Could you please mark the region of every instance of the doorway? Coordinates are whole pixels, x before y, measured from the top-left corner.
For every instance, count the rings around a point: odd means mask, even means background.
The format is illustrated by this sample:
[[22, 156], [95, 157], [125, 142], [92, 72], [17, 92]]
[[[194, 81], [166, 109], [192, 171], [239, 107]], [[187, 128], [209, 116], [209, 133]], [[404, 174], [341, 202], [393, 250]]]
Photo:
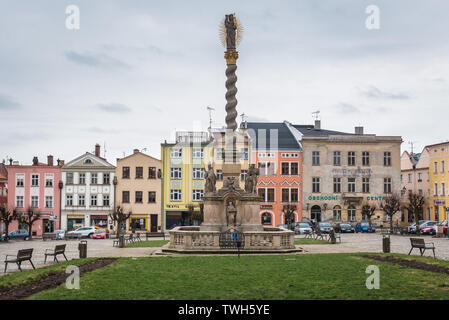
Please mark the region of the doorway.
[[321, 207], [317, 205], [316, 205], [311, 208], [311, 219], [315, 221], [316, 222], [321, 222]]
[[157, 227], [158, 215], [156, 214], [151, 214], [150, 217], [150, 226], [151, 232], [157, 232]]
[[44, 219], [43, 222], [43, 227], [44, 233], [50, 233], [54, 232], [54, 221], [48, 219]]

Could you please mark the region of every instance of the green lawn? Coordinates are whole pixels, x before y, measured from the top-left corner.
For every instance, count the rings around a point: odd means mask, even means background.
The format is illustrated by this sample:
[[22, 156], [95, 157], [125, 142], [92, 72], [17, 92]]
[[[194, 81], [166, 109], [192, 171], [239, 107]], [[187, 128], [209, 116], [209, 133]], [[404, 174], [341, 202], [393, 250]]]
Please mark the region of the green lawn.
[[[81, 290], [68, 290], [63, 286], [33, 295], [30, 299], [210, 299], [408, 299], [449, 299], [449, 279], [446, 275], [407, 268], [392, 264], [363, 258], [356, 254], [299, 254], [297, 255], [242, 255], [240, 259], [236, 256], [199, 256], [132, 258], [121, 258], [114, 263], [102, 269], [98, 269], [83, 276], [80, 282]], [[368, 276], [365, 272], [368, 265], [377, 265], [380, 270], [380, 290], [368, 290], [364, 284]], [[427, 262], [435, 262], [430, 258], [418, 259]], [[444, 266], [449, 266], [449, 262], [441, 262]], [[409, 256], [397, 255], [404, 258]]]
[[298, 239], [296, 237], [294, 244], [297, 245], [317, 244], [330, 244], [328, 241], [324, 240], [318, 240], [306, 238], [302, 238]]
[[126, 247], [161, 247], [169, 242], [169, 240], [151, 240], [149, 241], [143, 241], [127, 244]]
[[[35, 270], [31, 269], [4, 275], [0, 277], [0, 287], [9, 287], [13, 285], [25, 284], [36, 280], [52, 272], [57, 272], [63, 270], [65, 270], [67, 266], [72, 265], [76, 265], [78, 266], [87, 262], [95, 260], [95, 258], [89, 258], [85, 259], [79, 259], [66, 261], [48, 266], [43, 268], [38, 268]], [[22, 266], [28, 266], [29, 262], [24, 262]], [[17, 265], [13, 265], [14, 267]]]

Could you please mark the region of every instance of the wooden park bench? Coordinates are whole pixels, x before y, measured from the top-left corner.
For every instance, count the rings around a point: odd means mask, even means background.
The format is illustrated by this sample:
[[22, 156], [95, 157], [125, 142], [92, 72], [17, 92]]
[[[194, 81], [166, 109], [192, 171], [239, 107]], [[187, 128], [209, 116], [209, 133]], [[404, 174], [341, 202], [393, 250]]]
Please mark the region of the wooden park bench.
[[337, 233], [333, 231], [331, 231], [328, 235], [328, 242], [331, 242], [332, 238], [333, 237], [341, 243], [341, 237], [340, 233]]
[[43, 241], [50, 240], [56, 240], [56, 234], [54, 233], [43, 233], [42, 235], [42, 239]]
[[309, 238], [313, 239], [314, 235], [314, 231], [305, 230], [304, 232], [306, 240], [308, 238]]
[[418, 248], [420, 251], [422, 257], [426, 249], [430, 249], [434, 252], [433, 253], [435, 259], [435, 247], [433, 242], [429, 242], [427, 243], [421, 238], [410, 238], [411, 244], [411, 248], [408, 255], [410, 255], [412, 251], [414, 248]]
[[163, 232], [146, 232], [146, 241], [148, 241], [148, 238], [157, 237], [163, 237], [164, 241], [165, 239], [165, 233]]
[[125, 236], [125, 245], [126, 243], [130, 244], [128, 243], [133, 243], [135, 242], [135, 238], [133, 234], [128, 235], [130, 236]]
[[[6, 260], [4, 261], [5, 265], [4, 273], [6, 273], [8, 263], [16, 263], [18, 267], [19, 270], [22, 271], [21, 267], [21, 263], [24, 261], [29, 261], [34, 269], [35, 269], [34, 265], [31, 260], [32, 256], [33, 249], [20, 249], [22, 250], [18, 250], [17, 256], [11, 255], [6, 255]], [[16, 257], [13, 259], [9, 259], [8, 261], [8, 257]]]
[[54, 261], [59, 262], [57, 259], [57, 255], [58, 255], [62, 254], [66, 260], [67, 262], [68, 260], [66, 256], [65, 257], [65, 252], [66, 244], [61, 244], [63, 245], [56, 245], [54, 249], [46, 249], [45, 254], [45, 258], [44, 263], [46, 263], [47, 257], [48, 256], [54, 256]]
[[322, 233], [319, 228], [320, 227], [316, 227], [315, 232], [315, 240], [318, 240], [319, 237], [321, 240], [326, 240], [325, 237], [326, 239], [326, 234]]

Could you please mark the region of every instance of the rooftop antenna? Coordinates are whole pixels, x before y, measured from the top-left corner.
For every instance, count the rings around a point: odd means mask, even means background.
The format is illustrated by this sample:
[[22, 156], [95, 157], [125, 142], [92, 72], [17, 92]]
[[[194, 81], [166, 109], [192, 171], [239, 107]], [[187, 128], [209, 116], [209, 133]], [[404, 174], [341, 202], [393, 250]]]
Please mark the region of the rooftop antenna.
[[211, 133], [212, 125], [212, 111], [215, 110], [215, 109], [209, 106], [207, 106], [207, 109], [209, 113], [209, 126], [208, 130], [210, 134]]
[[144, 148], [140, 151], [145, 151], [146, 153], [147, 149], [146, 147]]
[[243, 113], [240, 115], [242, 119], [242, 120], [240, 121], [245, 122], [245, 117], [246, 117], [245, 113]]
[[313, 115], [314, 120], [320, 120], [320, 111], [318, 110], [314, 112], [312, 112], [312, 117]]
[[106, 142], [104, 142], [104, 153], [103, 151], [104, 155], [103, 158], [106, 158]]
[[414, 144], [418, 141], [409, 141], [408, 143], [410, 147], [411, 151], [411, 154], [415, 153], [414, 152]]

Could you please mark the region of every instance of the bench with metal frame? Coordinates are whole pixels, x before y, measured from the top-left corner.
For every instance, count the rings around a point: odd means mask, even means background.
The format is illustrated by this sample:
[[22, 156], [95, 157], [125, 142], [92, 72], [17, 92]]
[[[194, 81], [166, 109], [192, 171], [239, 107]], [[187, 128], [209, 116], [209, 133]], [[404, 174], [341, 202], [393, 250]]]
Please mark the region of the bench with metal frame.
[[[21, 263], [24, 261], [29, 261], [34, 269], [35, 269], [35, 267], [31, 260], [33, 251], [33, 249], [20, 249], [22, 250], [18, 250], [17, 256], [11, 255], [6, 255], [6, 260], [4, 261], [5, 265], [4, 273], [6, 273], [8, 263], [16, 263], [18, 267], [19, 270], [22, 271], [21, 267]], [[12, 259], [8, 260], [8, 257], [15, 257], [15, 259]]]
[[148, 241], [148, 238], [157, 237], [163, 237], [164, 241], [165, 239], [165, 233], [163, 232], [146, 232], [145, 237], [146, 235], [146, 241]]
[[331, 242], [332, 238], [332, 236], [341, 243], [341, 237], [340, 233], [336, 233], [335, 231], [330, 231], [332, 232], [328, 234], [328, 238], [327, 241], [330, 242]]
[[313, 229], [312, 230], [312, 231], [306, 230], [304, 231], [305, 237], [303, 238], [307, 239], [308, 238], [313, 239], [315, 235]]
[[45, 253], [45, 258], [44, 263], [46, 263], [47, 257], [48, 256], [54, 256], [54, 261], [59, 262], [57, 259], [57, 255], [58, 255], [62, 254], [66, 260], [67, 262], [68, 260], [65, 254], [65, 252], [66, 244], [61, 244], [63, 245], [56, 245], [54, 249], [46, 249]]
[[410, 238], [411, 246], [411, 248], [408, 254], [409, 255], [410, 255], [413, 249], [416, 248], [420, 250], [421, 257], [424, 254], [425, 250], [429, 249], [433, 251], [434, 259], [435, 257], [435, 247], [433, 242], [425, 242], [424, 239], [420, 238]]
[[321, 230], [317, 227], [315, 231], [315, 240], [318, 240], [319, 237], [321, 240], [326, 240], [327, 234], [321, 232]]

